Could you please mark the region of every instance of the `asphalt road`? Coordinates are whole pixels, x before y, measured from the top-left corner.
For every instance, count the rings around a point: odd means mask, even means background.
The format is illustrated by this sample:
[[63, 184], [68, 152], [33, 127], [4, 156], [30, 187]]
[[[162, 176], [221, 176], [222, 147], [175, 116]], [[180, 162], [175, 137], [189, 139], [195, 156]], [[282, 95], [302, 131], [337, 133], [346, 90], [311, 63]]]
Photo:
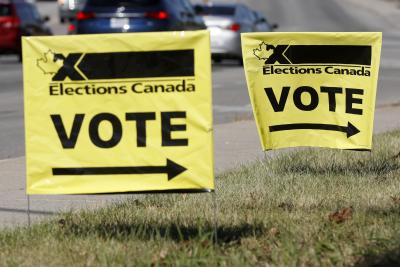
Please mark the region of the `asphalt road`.
[[[270, 21], [280, 24], [279, 31], [384, 31], [384, 42], [379, 87], [377, 99], [378, 107], [400, 102], [400, 91], [397, 86], [400, 82], [400, 24], [395, 24], [385, 14], [377, 12], [373, 6], [367, 7], [356, 4], [363, 1], [347, 0], [244, 0], [239, 2], [246, 3], [256, 9], [265, 13]], [[0, 159], [20, 157], [24, 155], [23, 104], [23, 91], [21, 65], [16, 62], [16, 57], [3, 55], [0, 59]], [[243, 69], [234, 62], [225, 62], [213, 66], [214, 120], [216, 124], [252, 118], [252, 113], [247, 91]], [[50, 26], [56, 34], [66, 34], [66, 26], [58, 24], [56, 2], [38, 2], [41, 13], [51, 16]], [[377, 3], [384, 0], [365, 0]]]

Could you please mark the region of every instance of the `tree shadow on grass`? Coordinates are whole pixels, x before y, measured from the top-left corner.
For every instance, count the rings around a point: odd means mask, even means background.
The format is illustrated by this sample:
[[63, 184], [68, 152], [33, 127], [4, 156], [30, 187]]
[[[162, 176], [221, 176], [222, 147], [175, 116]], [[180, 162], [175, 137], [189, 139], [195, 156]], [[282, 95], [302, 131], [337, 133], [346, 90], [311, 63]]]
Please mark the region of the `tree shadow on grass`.
[[[371, 245], [367, 247], [366, 251], [363, 256], [361, 261], [354, 266], [359, 267], [400, 267], [400, 236], [393, 236], [392, 238], [378, 239], [374, 239]], [[395, 206], [385, 209], [371, 208], [366, 211], [367, 214], [382, 218], [387, 216], [392, 217], [396, 220], [396, 218], [399, 218], [400, 212], [400, 206]]]
[[400, 265], [400, 245], [399, 247], [388, 252], [382, 255], [378, 255], [375, 253], [371, 253], [364, 255], [364, 257], [362, 261], [355, 265], [355, 267], [399, 267]]
[[[148, 240], [165, 239], [177, 242], [193, 240], [201, 240], [205, 238], [214, 238], [215, 226], [208, 223], [204, 225], [181, 225], [174, 223], [152, 225], [154, 224], [141, 224], [111, 223], [102, 223], [89, 226], [69, 222], [65, 222], [64, 226], [61, 226], [63, 234], [68, 235], [73, 235], [79, 237], [96, 236], [105, 239], [109, 239], [124, 240], [133, 238], [146, 241]], [[235, 226], [217, 226], [217, 233], [218, 243], [230, 243], [239, 242], [243, 238], [252, 236], [257, 237], [264, 235], [267, 230], [262, 224], [258, 224], [254, 225], [245, 223]]]
[[375, 208], [377, 207], [372, 208], [368, 208], [366, 211], [367, 214], [380, 217], [385, 216], [383, 217], [390, 216], [395, 216], [400, 218], [400, 205], [396, 205], [398, 206], [394, 206], [386, 208]]
[[280, 173], [300, 173], [316, 175], [325, 175], [329, 173], [333, 175], [371, 175], [380, 176], [395, 172], [400, 170], [400, 165], [392, 160], [388, 159], [388, 161], [383, 164], [376, 163], [371, 168], [371, 163], [367, 161], [363, 161], [353, 162], [350, 164], [340, 164], [342, 163], [334, 164], [331, 162], [327, 162], [326, 164], [314, 165], [310, 164], [307, 162], [296, 162], [296, 164], [290, 165], [286, 165], [285, 167], [281, 167]]

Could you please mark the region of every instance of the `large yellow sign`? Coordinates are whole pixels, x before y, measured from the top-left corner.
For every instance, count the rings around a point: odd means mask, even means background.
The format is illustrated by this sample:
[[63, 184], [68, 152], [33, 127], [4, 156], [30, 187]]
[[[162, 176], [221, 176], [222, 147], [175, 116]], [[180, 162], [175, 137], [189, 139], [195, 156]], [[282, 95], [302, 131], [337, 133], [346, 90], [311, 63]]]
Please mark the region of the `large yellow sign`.
[[209, 35], [207, 31], [187, 32], [149, 33], [45, 37], [23, 37], [24, 86], [27, 172], [27, 194], [77, 194], [180, 190], [191, 191], [210, 191], [214, 189], [213, 163], [211, 69]]
[[305, 146], [328, 147], [332, 148], [370, 150], [372, 141], [373, 123], [375, 103], [382, 39], [381, 33], [250, 33], [242, 35], [242, 46], [247, 83], [250, 96], [262, 145], [264, 150], [288, 147]]

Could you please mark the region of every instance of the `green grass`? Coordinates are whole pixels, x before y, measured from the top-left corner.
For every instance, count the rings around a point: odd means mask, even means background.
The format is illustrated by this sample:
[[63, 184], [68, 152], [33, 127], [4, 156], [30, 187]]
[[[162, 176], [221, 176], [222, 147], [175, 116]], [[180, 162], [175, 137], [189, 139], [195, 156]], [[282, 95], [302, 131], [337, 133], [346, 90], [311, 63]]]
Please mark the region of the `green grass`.
[[[0, 231], [0, 266], [361, 266], [400, 266], [400, 154], [400, 131], [375, 137], [373, 153], [322, 149], [302, 149], [242, 167], [217, 177], [218, 223], [218, 244], [214, 246], [212, 240], [214, 227], [212, 194], [184, 195], [147, 195], [98, 210], [64, 214], [55, 219], [35, 225], [31, 229], [23, 228]], [[351, 207], [353, 213], [341, 223], [329, 220], [329, 215], [338, 210]]]

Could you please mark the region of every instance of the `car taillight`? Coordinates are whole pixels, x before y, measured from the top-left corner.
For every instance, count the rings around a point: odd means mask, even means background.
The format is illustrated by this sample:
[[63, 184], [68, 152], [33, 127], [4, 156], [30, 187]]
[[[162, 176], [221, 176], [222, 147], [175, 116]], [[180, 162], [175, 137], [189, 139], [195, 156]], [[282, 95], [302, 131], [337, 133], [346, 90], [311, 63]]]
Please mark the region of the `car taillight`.
[[70, 34], [75, 33], [76, 29], [76, 26], [73, 24], [69, 24], [68, 29], [68, 33]]
[[95, 13], [93, 12], [89, 12], [79, 11], [76, 15], [76, 19], [79, 20], [84, 20], [91, 19], [95, 17]]
[[237, 32], [239, 31], [241, 27], [240, 24], [235, 23], [231, 25], [227, 28], [230, 30], [235, 31], [233, 32]]
[[8, 17], [4, 19], [3, 20], [2, 24], [3, 28], [7, 28], [9, 29], [14, 28], [18, 28], [20, 24], [20, 21], [18, 17]]
[[165, 11], [157, 11], [153, 12], [150, 12], [146, 13], [146, 17], [149, 18], [155, 19], [158, 20], [163, 20], [168, 19], [169, 16], [167, 12]]

